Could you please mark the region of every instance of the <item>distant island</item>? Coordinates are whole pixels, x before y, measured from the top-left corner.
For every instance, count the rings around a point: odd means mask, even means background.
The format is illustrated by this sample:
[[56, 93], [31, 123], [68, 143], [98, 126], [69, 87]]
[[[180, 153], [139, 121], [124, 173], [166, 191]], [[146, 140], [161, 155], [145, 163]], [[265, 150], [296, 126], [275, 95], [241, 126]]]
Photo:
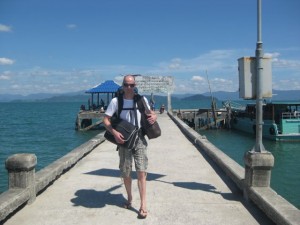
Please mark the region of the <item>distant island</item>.
[[211, 99], [211, 97], [202, 95], [203, 94], [195, 94], [197, 95], [193, 95], [188, 97], [181, 98], [180, 100], [187, 101], [195, 101], [204, 100]]
[[[32, 94], [27, 96], [8, 94], [0, 94], [0, 102], [87, 102], [91, 95], [87, 94], [83, 91], [77, 91], [79, 92], [57, 94], [45, 93], [36, 94]], [[300, 90], [289, 90], [285, 91], [277, 90], [273, 90], [273, 96], [272, 100], [281, 100], [300, 101]], [[172, 100], [183, 101], [191, 101], [206, 100], [211, 99], [211, 93], [207, 93], [199, 94], [171, 94]], [[220, 101], [224, 101], [229, 100], [234, 101], [243, 100], [239, 98], [239, 92], [231, 92], [220, 91], [216, 92], [213, 92], [212, 95], [215, 98]], [[159, 102], [166, 102], [166, 95], [160, 94], [162, 95], [154, 95], [155, 99]], [[106, 99], [106, 95], [100, 95], [100, 98]], [[149, 95], [145, 96], [151, 99]]]

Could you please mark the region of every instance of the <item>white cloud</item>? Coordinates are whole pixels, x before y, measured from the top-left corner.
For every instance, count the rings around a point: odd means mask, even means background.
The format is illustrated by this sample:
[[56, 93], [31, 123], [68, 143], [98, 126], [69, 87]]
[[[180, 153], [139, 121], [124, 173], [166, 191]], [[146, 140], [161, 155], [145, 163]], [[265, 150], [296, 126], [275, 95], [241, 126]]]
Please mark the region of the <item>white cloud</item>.
[[19, 89], [21, 87], [17, 84], [15, 84], [10, 87], [13, 89]]
[[0, 24], [0, 32], [11, 32], [12, 31], [11, 27], [3, 24]]
[[300, 60], [292, 60], [280, 59], [276, 58], [272, 60], [273, 64], [274, 67], [283, 68], [290, 68], [288, 69], [296, 68], [300, 69]]
[[281, 54], [277, 52], [273, 52], [275, 53], [267, 53], [263, 55], [266, 57], [271, 57], [272, 59], [272, 63], [273, 67], [282, 68], [288, 68], [293, 69], [291, 68], [296, 68], [300, 69], [300, 60], [296, 60], [282, 59], [280, 58]]
[[204, 72], [206, 69], [210, 72], [215, 71], [231, 71], [237, 67], [237, 62], [236, 61], [239, 56], [240, 58], [239, 51], [231, 50], [213, 50], [193, 58], [181, 59], [183, 58], [174, 58], [169, 61], [160, 62], [155, 68], [150, 71], [157, 74], [164, 74], [185, 73], [189, 73], [196, 72], [194, 73]]
[[104, 81], [99, 75], [99, 70], [90, 70], [92, 71], [85, 70], [81, 71], [81, 70], [76, 71], [72, 70], [68, 71], [56, 70], [48, 70], [44, 68], [39, 67], [35, 67], [28, 70], [24, 70], [12, 73], [6, 72], [0, 72], [0, 80], [6, 82], [0, 82], [0, 93], [9, 93], [9, 89], [14, 89], [14, 93], [25, 95], [42, 92], [49, 93], [61, 93], [85, 90], [89, 89], [97, 83]]
[[179, 58], [174, 58], [176, 59], [172, 59], [168, 67], [170, 70], [176, 70], [180, 69], [181, 65], [181, 61], [183, 61]]
[[1, 74], [0, 75], [0, 80], [10, 80], [11, 79], [12, 73], [9, 71], [5, 71]]
[[290, 77], [287, 79], [282, 79], [285, 77], [277, 76], [273, 76], [272, 88], [276, 90], [300, 90], [300, 82], [299, 75], [295, 74], [294, 76]]
[[6, 58], [0, 58], [0, 65], [10, 65], [14, 64], [14, 60], [13, 60]]
[[221, 78], [215, 78], [212, 80], [216, 82], [227, 83], [228, 81], [228, 80]]
[[200, 76], [193, 76], [191, 80], [194, 81], [205, 81], [205, 78], [204, 78]]
[[[108, 79], [112, 79], [121, 84], [124, 74], [139, 74], [151, 76], [163, 75], [173, 76], [176, 88], [174, 93], [200, 93], [209, 92], [209, 85], [205, 74], [208, 73], [208, 77], [212, 91], [237, 91], [239, 83], [238, 78], [237, 59], [248, 54], [251, 50], [213, 50], [197, 56], [193, 58], [181, 58], [177, 57], [152, 65], [147, 66], [131, 65], [103, 65], [90, 69], [53, 70], [37, 67], [27, 70], [15, 71], [11, 73], [0, 71], [0, 85], [1, 93], [8, 93], [12, 84], [16, 93], [21, 94], [40, 93], [38, 92], [59, 93], [86, 90]], [[278, 90], [295, 89], [300, 89], [300, 62], [296, 59], [287, 59], [282, 56], [284, 53], [280, 51], [275, 51], [264, 55], [272, 57], [273, 63], [272, 73], [273, 79], [273, 88]], [[13, 63], [13, 61], [5, 58], [0, 58], [1, 64]]]
[[66, 26], [67, 28], [73, 30], [71, 29], [76, 29], [77, 27], [77, 25], [75, 24], [67, 24]]
[[5, 75], [0, 75], [0, 80], [9, 80], [11, 78], [9, 76]]
[[233, 50], [212, 50], [208, 52], [209, 53], [204, 54], [202, 58], [205, 58], [203, 57], [210, 59], [208, 60], [213, 59], [217, 60], [224, 59], [232, 58], [232, 56], [237, 52]]
[[270, 57], [274, 59], [278, 58], [280, 55], [280, 53], [276, 52], [272, 53], [266, 53], [265, 52], [264, 57]]

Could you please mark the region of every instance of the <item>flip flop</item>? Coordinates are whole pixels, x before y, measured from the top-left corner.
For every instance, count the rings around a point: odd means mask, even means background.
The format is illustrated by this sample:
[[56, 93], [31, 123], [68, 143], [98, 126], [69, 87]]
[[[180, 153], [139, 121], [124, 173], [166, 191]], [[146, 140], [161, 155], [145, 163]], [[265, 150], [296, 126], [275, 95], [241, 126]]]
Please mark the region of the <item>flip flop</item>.
[[148, 211], [147, 213], [147, 211], [143, 209], [139, 209], [138, 218], [143, 219], [145, 219], [147, 216]]
[[131, 209], [132, 207], [132, 203], [131, 202], [128, 202], [124, 203], [124, 208], [127, 209]]

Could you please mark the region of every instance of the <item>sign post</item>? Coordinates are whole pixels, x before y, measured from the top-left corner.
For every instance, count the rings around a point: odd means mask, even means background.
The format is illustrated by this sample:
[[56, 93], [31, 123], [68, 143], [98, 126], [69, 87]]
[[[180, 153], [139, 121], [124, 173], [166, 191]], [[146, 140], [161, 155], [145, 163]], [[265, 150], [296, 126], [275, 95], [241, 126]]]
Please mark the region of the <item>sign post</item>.
[[174, 88], [174, 78], [171, 76], [146, 76], [140, 75], [142, 76], [136, 76], [135, 80], [137, 84], [138, 88], [141, 92], [152, 94], [153, 93], [167, 93], [168, 107], [168, 111], [171, 111], [171, 93], [173, 92]]

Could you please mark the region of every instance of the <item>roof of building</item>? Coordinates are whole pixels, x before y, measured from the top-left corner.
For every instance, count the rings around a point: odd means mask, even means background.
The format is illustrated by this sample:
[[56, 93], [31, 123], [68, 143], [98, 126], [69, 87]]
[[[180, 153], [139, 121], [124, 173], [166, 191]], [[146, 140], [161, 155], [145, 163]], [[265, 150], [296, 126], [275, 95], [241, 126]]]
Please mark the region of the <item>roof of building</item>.
[[84, 92], [87, 93], [115, 93], [118, 89], [121, 86], [119, 85], [112, 80], [108, 80]]

